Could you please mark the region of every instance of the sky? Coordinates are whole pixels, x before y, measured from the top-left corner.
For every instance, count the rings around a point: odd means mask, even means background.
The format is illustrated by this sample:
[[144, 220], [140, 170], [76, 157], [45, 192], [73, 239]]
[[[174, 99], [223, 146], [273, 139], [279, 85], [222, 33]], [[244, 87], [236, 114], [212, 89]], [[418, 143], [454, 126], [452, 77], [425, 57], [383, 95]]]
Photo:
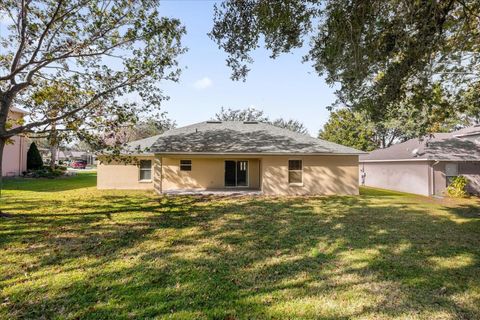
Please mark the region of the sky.
[[325, 108], [335, 101], [334, 89], [328, 86], [323, 79], [317, 75], [310, 64], [301, 62], [303, 56], [309, 48], [301, 49], [289, 54], [285, 54], [274, 60], [270, 58], [268, 50], [258, 49], [253, 56], [255, 61], [245, 82], [230, 80], [231, 70], [226, 65], [225, 60], [227, 56], [207, 35], [213, 24], [213, 9], [214, 1], [190, 0], [169, 0], [161, 2], [160, 11], [164, 16], [179, 18], [186, 28], [187, 32], [181, 43], [188, 48], [188, 52], [181, 56], [179, 61], [183, 69], [179, 83], [164, 83], [160, 86], [171, 99], [163, 103], [163, 110], [168, 112], [168, 117], [176, 121], [179, 126], [207, 120], [213, 117], [222, 108], [242, 109], [252, 107], [264, 111], [272, 120], [280, 117], [298, 120], [305, 124], [311, 136], [317, 136], [319, 130], [328, 119], [329, 111]]

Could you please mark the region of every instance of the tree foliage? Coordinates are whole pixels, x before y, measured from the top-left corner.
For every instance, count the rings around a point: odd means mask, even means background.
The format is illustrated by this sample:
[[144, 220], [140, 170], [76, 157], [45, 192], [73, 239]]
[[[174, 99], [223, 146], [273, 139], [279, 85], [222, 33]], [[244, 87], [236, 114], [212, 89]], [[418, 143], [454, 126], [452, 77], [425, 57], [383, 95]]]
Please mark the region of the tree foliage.
[[226, 109], [222, 107], [219, 113], [215, 114], [215, 120], [222, 121], [255, 121], [267, 123], [274, 125], [274, 126], [290, 130], [296, 132], [304, 134], [308, 134], [308, 131], [304, 125], [304, 124], [297, 120], [291, 119], [286, 120], [286, 119], [279, 118], [274, 120], [270, 120], [268, 116], [265, 115], [264, 111], [253, 108], [252, 107], [244, 109]]
[[161, 134], [168, 130], [173, 129], [177, 126], [175, 121], [168, 118], [159, 118], [161, 119], [153, 118], [148, 118], [138, 122], [131, 127], [127, 129], [126, 133], [126, 137], [128, 141], [138, 140]]
[[[177, 80], [179, 75], [177, 57], [185, 51], [180, 42], [185, 31], [179, 20], [160, 16], [158, 10], [159, 0], [85, 1], [81, 0], [29, 1], [3, 0], [0, 7], [0, 14], [8, 18], [9, 26], [0, 33], [1, 50], [0, 57], [0, 150], [9, 137], [23, 133], [43, 133], [51, 131], [54, 123], [57, 130], [70, 130], [83, 139], [94, 139], [102, 134], [116, 132], [123, 124], [135, 122], [142, 113], [156, 111], [164, 97], [158, 85], [160, 80]], [[67, 92], [66, 99], [51, 113], [39, 107], [37, 97], [51, 94], [43, 88], [46, 82], [53, 88], [61, 88]], [[29, 113], [29, 123], [7, 128], [6, 121], [9, 110], [15, 104], [21, 104]], [[133, 96], [137, 98], [126, 99]]]
[[28, 170], [32, 170], [39, 169], [43, 167], [43, 161], [39, 151], [35, 143], [36, 142], [32, 142], [27, 152], [27, 168]]
[[[416, 135], [424, 134], [437, 122], [445, 121], [453, 114], [478, 119], [480, 108], [480, 7], [478, 0], [416, 1], [376, 0], [315, 0], [301, 1], [249, 0], [245, 1], [224, 1], [215, 7], [214, 26], [210, 35], [228, 55], [227, 63], [233, 70], [232, 79], [245, 79], [253, 59], [251, 54], [261, 43], [270, 51], [273, 58], [309, 43], [310, 49], [304, 60], [312, 64], [318, 75], [325, 76], [328, 84], [337, 84], [337, 105], [366, 110], [373, 121], [379, 122], [394, 118], [398, 108], [403, 113], [412, 113], [417, 122]], [[444, 101], [436, 111], [429, 103], [440, 92]]]
[[252, 107], [244, 109], [234, 109], [221, 107], [220, 112], [215, 114], [215, 120], [222, 121], [251, 121], [268, 122], [269, 120], [267, 116], [265, 115], [264, 111], [256, 109]]
[[286, 120], [281, 118], [274, 120], [270, 122], [272, 125], [292, 131], [304, 134], [308, 134], [308, 131], [304, 124], [298, 120], [290, 119]]
[[[330, 118], [319, 133], [319, 138], [344, 145], [353, 147], [360, 150], [367, 151], [371, 151], [378, 148], [386, 148], [395, 143], [403, 142], [418, 135], [416, 118], [411, 114], [398, 114], [387, 121], [377, 122], [372, 120], [367, 112], [363, 111], [357, 111], [346, 108], [342, 108], [330, 113]], [[457, 117], [453, 117], [445, 121], [438, 121], [432, 122], [432, 126], [428, 131], [434, 133], [451, 131], [465, 123]]]
[[360, 112], [354, 112], [345, 108], [332, 113], [328, 121], [320, 132], [318, 138], [347, 146], [348, 146], [365, 151], [371, 151], [379, 147], [379, 142], [375, 131], [375, 127], [373, 123], [369, 121], [365, 114]]

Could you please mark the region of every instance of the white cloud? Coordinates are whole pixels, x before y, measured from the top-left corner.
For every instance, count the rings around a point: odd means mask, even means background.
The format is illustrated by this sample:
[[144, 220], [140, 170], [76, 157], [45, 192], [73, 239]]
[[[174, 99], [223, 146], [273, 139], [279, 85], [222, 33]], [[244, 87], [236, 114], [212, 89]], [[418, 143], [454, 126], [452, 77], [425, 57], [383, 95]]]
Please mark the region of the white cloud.
[[212, 80], [208, 77], [204, 77], [200, 79], [196, 81], [195, 81], [193, 85], [195, 89], [202, 90], [206, 89], [212, 86], [213, 84]]

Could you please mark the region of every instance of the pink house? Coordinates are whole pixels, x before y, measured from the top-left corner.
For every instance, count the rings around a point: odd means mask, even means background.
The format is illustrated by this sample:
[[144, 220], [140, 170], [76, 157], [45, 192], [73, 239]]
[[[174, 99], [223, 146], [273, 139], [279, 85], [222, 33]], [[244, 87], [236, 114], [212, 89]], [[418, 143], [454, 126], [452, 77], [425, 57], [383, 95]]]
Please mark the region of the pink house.
[[[7, 143], [4, 148], [3, 155], [2, 176], [16, 176], [20, 174], [27, 169], [27, 151], [28, 147], [25, 136], [15, 136], [11, 138], [11, 143]], [[23, 118], [27, 112], [18, 108], [12, 107], [9, 113], [9, 119], [14, 121]]]

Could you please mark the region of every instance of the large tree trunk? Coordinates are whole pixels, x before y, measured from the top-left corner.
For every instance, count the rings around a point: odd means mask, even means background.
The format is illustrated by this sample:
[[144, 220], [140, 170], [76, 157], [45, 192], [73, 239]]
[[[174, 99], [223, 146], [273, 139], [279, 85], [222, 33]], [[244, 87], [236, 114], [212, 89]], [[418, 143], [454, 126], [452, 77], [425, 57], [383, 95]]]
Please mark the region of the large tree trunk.
[[50, 162], [50, 166], [52, 170], [55, 169], [55, 165], [57, 153], [57, 149], [56, 146], [50, 146], [50, 151], [51, 157]]
[[[58, 140], [58, 136], [56, 130], [56, 122], [52, 122], [51, 129], [52, 130], [49, 135], [48, 140], [48, 141], [50, 148], [50, 156], [51, 154], [50, 162], [50, 166], [53, 171], [55, 168], [55, 164], [57, 153]], [[55, 118], [58, 114], [55, 109], [53, 115]]]
[[[3, 181], [3, 159], [3, 153], [6, 140], [2, 138], [0, 138], [0, 202], [2, 197]], [[0, 214], [2, 214], [2, 208], [0, 203]]]

